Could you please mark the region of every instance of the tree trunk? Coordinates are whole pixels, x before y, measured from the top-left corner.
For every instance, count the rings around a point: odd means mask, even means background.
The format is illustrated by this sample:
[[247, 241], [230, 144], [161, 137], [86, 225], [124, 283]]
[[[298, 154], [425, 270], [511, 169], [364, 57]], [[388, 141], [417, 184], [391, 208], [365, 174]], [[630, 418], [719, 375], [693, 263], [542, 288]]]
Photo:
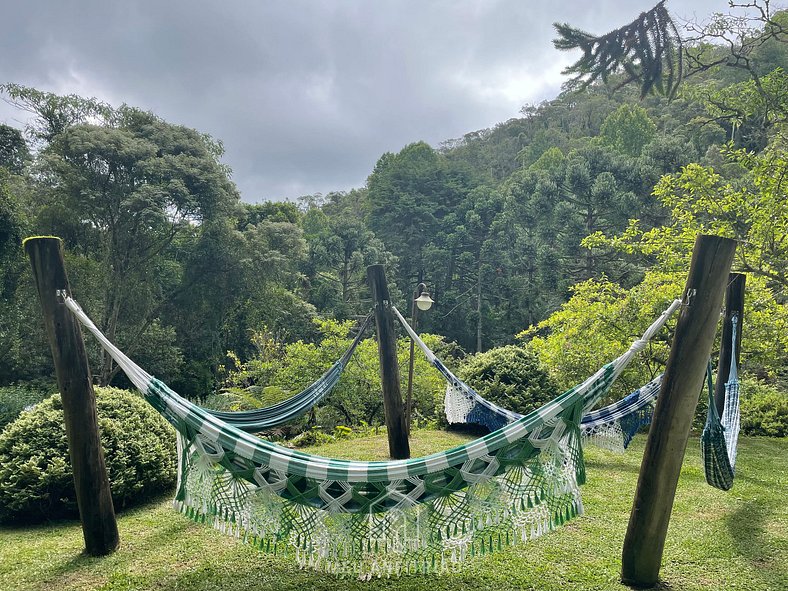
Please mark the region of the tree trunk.
[[681, 310], [647, 440], [632, 510], [622, 552], [622, 582], [639, 587], [651, 587], [657, 583], [672, 507], [692, 421], [702, 387], [709, 357], [714, 341], [723, 296], [736, 246], [734, 240], [712, 236], [699, 236], [696, 241], [690, 270], [683, 297], [685, 305]]
[[381, 382], [383, 391], [384, 410], [391, 459], [406, 459], [410, 457], [409, 443], [400, 386], [400, 376], [397, 357], [396, 341], [390, 297], [382, 264], [367, 267], [367, 273], [373, 297], [379, 353]]
[[58, 386], [61, 394], [68, 445], [77, 501], [87, 553], [94, 556], [106, 555], [118, 547], [119, 539], [109, 483], [99, 436], [96, 403], [85, 348], [79, 323], [56, 295], [57, 291], [70, 295], [70, 288], [64, 265], [61, 239], [50, 237], [28, 238], [23, 245], [30, 259], [53, 357]]

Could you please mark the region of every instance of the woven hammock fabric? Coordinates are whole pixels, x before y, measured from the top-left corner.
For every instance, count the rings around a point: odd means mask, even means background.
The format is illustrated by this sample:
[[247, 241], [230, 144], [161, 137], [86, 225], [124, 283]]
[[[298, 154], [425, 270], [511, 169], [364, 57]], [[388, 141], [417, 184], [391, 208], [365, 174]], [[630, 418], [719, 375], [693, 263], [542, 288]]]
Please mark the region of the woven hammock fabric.
[[[653, 405], [659, 393], [662, 379], [661, 373], [649, 383], [634, 391], [622, 399], [600, 409], [592, 411], [583, 416], [580, 425], [582, 440], [613, 451], [623, 452], [641, 427], [650, 424], [653, 412]], [[450, 424], [477, 424], [493, 431], [522, 418], [522, 414], [503, 408], [484, 398], [470, 386], [447, 369], [406, 321], [398, 312], [396, 316], [408, 334], [424, 353], [432, 364], [443, 374], [447, 381], [447, 386], [444, 402], [445, 415]]]
[[[605, 407], [590, 412], [582, 418], [580, 426], [583, 441], [617, 452], [623, 452], [641, 427], [650, 424], [652, 418], [654, 403], [659, 393], [662, 380], [662, 373], [650, 382], [621, 399]], [[454, 424], [479, 424], [493, 431], [523, 416], [518, 413], [505, 409], [485, 399], [468, 385], [461, 381], [459, 385], [448, 384], [444, 401], [445, 412], [448, 422]]]
[[722, 490], [731, 490], [734, 480], [738, 437], [740, 429], [740, 385], [736, 360], [736, 345], [738, 316], [734, 313], [731, 317], [732, 331], [731, 362], [728, 380], [725, 385], [725, 394], [722, 418], [719, 416], [714, 398], [714, 392], [710, 366], [707, 375], [708, 405], [706, 422], [701, 437], [701, 453], [707, 484]]
[[371, 312], [364, 320], [355, 338], [339, 360], [332, 365], [320, 378], [299, 393], [281, 402], [264, 408], [245, 411], [224, 411], [208, 410], [211, 414], [223, 421], [247, 432], [254, 433], [282, 425], [295, 419], [305, 414], [331, 392], [339, 381], [348, 362], [359, 343], [372, 317]]
[[179, 445], [179, 481], [175, 505], [194, 520], [208, 523], [262, 549], [294, 555], [301, 565], [340, 574], [383, 575], [444, 570], [472, 555], [487, 553], [512, 543], [538, 536], [583, 511], [578, 485], [584, 481], [584, 466], [579, 431], [580, 417], [603, 396], [618, 375], [679, 304], [672, 305], [627, 352], [578, 385], [537, 410], [499, 430], [461, 446], [420, 458], [381, 462], [365, 462], [325, 458], [288, 449], [250, 435], [183, 398], [144, 371], [104, 337], [73, 299], [65, 298], [66, 305], [97, 339], [154, 407], [177, 429]]

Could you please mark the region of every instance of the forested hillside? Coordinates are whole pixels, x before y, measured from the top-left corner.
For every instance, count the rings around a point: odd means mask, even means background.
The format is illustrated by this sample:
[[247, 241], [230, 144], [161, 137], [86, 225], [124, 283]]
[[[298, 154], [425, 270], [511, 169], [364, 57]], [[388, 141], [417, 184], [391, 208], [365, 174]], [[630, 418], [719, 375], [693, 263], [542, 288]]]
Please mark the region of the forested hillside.
[[[74, 295], [108, 335], [144, 367], [186, 395], [203, 398], [222, 386], [244, 383], [231, 372], [283, 356], [288, 346], [346, 337], [350, 326], [340, 322], [365, 316], [371, 304], [365, 271], [368, 264], [384, 263], [397, 306], [408, 311], [416, 284], [425, 282], [436, 306], [419, 318], [420, 327], [471, 353], [527, 341], [551, 372], [570, 381], [635, 334], [676, 292], [687, 269], [688, 243], [697, 231], [713, 231], [742, 239], [736, 266], [751, 275], [752, 297], [746, 335], [751, 372], [776, 384], [787, 357], [788, 219], [784, 211], [788, 101], [788, 46], [774, 28], [788, 21], [782, 13], [750, 34], [746, 68], [715, 38], [700, 39], [692, 50], [710, 66], [685, 79], [673, 100], [654, 92], [641, 99], [637, 88], [596, 82], [585, 88], [569, 87], [553, 100], [523, 107], [519, 117], [432, 147], [419, 140], [379, 158], [364, 187], [286, 202], [253, 203], [255, 195], [240, 196], [222, 159], [222, 143], [196, 130], [168, 123], [152, 113], [75, 96], [61, 96], [8, 83], [1, 87], [2, 96], [34, 116], [27, 130], [0, 124], [0, 385], [48, 382], [53, 374], [32, 279], [19, 243], [27, 235], [58, 235], [64, 240]], [[128, 385], [116, 367], [91, 344], [91, 366], [101, 385]], [[255, 374], [278, 385], [270, 369]], [[652, 370], [643, 364], [632, 384]], [[374, 407], [362, 420], [379, 420]]]

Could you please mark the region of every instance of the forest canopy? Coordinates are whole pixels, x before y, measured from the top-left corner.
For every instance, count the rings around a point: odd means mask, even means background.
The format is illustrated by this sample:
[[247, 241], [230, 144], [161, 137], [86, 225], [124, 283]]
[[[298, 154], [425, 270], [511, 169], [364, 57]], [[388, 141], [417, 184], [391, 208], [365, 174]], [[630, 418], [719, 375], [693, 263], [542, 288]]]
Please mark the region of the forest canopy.
[[[141, 109], [5, 83], [0, 95], [32, 116], [27, 128], [0, 127], [0, 386], [51, 382], [52, 368], [31, 278], [19, 244], [27, 234], [57, 235], [63, 239], [75, 296], [107, 335], [139, 363], [188, 397], [201, 398], [246, 386], [249, 374], [281, 396], [288, 379], [315, 374], [351, 333], [352, 322], [366, 316], [372, 299], [365, 281], [367, 264], [384, 264], [395, 304], [408, 311], [417, 284], [425, 282], [436, 306], [419, 317], [419, 326], [459, 364], [463, 356], [509, 345], [527, 345], [557, 384], [565, 386], [616, 355], [664, 303], [679, 295], [692, 241], [702, 231], [737, 239], [736, 270], [749, 273], [745, 334], [744, 370], [784, 390], [788, 345], [788, 215], [786, 211], [788, 95], [786, 13], [769, 14], [744, 32], [718, 15], [716, 29], [670, 29], [660, 12], [653, 25], [669, 31], [660, 75], [636, 55], [619, 55], [608, 72], [588, 58], [571, 71], [579, 77], [554, 99], [522, 108], [521, 116], [434, 147], [419, 140], [379, 157], [364, 187], [286, 202], [247, 203], [235, 187], [219, 140]], [[368, 395], [377, 387], [374, 371], [358, 366], [359, 383], [334, 402], [332, 411], [348, 422], [381, 422], [381, 411]], [[90, 343], [91, 365], [100, 385], [129, 386], [110, 359]], [[650, 378], [666, 353], [659, 343], [651, 356], [622, 381], [631, 388]], [[601, 40], [562, 24], [563, 47], [597, 51]], [[432, 378], [425, 378], [418, 393], [422, 411], [434, 419], [440, 411]]]

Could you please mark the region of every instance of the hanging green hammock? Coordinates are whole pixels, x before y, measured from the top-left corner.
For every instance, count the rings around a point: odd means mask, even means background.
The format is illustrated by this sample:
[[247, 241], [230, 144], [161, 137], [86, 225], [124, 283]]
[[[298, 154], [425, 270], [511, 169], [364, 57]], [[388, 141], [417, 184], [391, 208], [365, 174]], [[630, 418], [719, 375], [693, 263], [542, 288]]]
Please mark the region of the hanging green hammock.
[[725, 385], [725, 394], [722, 418], [718, 414], [715, 402], [710, 363], [707, 375], [708, 403], [707, 419], [701, 437], [701, 452], [707, 484], [722, 490], [730, 490], [733, 486], [738, 438], [740, 427], [740, 386], [736, 361], [736, 347], [738, 315], [734, 313], [731, 317], [732, 331], [731, 364], [728, 380]]
[[211, 414], [225, 422], [249, 433], [257, 433], [289, 422], [305, 414], [310, 410], [332, 391], [339, 381], [348, 362], [360, 342], [362, 337], [372, 318], [371, 311], [363, 321], [356, 336], [341, 357], [319, 378], [300, 392], [285, 400], [267, 407], [243, 411], [226, 411], [208, 410]]
[[577, 386], [511, 424], [464, 445], [423, 457], [406, 460], [371, 462], [332, 459], [299, 452], [257, 438], [225, 422], [180, 396], [140, 368], [116, 347], [96, 327], [74, 300], [67, 297], [64, 303], [94, 335], [150, 403], [178, 430], [179, 478], [175, 504], [185, 514], [268, 551], [292, 554], [300, 565], [340, 574], [383, 575], [444, 570], [471, 557], [543, 534], [583, 511], [579, 487], [585, 479], [579, 424], [583, 414], [603, 396], [624, 368], [681, 304], [676, 300], [629, 350]]

